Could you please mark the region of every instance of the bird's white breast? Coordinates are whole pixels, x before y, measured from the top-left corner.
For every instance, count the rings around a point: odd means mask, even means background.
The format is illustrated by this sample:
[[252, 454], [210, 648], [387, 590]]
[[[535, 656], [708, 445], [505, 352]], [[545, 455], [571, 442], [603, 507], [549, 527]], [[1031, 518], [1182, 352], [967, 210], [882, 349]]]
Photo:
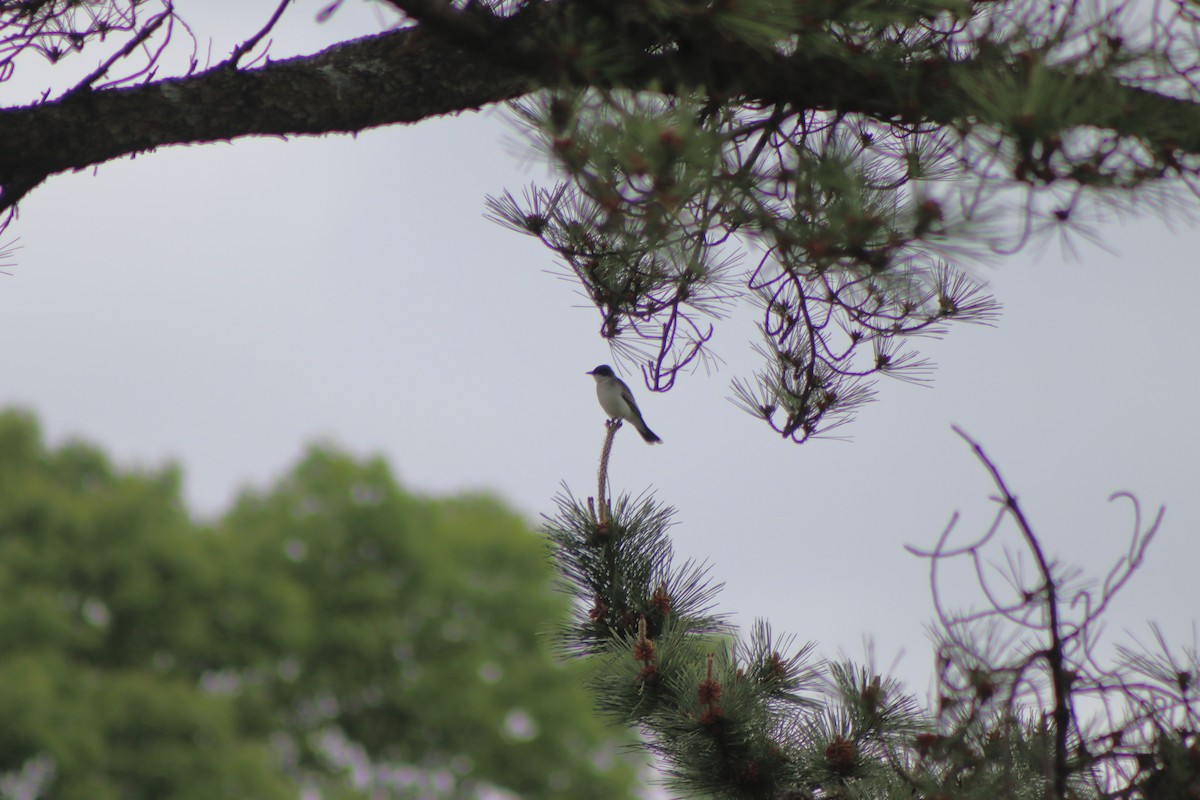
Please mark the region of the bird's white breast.
[[616, 381], [609, 380], [597, 382], [597, 397], [602, 408], [610, 418], [621, 418], [628, 415], [629, 409], [623, 398], [620, 384]]

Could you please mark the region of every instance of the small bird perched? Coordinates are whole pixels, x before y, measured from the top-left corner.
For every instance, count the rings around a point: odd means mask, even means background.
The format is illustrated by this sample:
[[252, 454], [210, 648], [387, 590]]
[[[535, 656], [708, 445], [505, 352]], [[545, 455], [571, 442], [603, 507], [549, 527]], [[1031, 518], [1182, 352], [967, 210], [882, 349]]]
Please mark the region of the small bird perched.
[[600, 405], [611, 420], [628, 420], [648, 444], [662, 443], [662, 439], [652, 432], [646, 424], [628, 386], [616, 376], [609, 365], [601, 365], [587, 373], [594, 377], [596, 383], [597, 395]]

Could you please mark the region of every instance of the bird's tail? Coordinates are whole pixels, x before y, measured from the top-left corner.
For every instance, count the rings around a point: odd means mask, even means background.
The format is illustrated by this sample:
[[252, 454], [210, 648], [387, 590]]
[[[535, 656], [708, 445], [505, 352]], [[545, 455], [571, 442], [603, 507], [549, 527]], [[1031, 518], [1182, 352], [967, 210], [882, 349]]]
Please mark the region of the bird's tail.
[[662, 443], [662, 439], [649, 429], [643, 420], [639, 419], [634, 422], [635, 427], [646, 443], [651, 444], [655, 444]]

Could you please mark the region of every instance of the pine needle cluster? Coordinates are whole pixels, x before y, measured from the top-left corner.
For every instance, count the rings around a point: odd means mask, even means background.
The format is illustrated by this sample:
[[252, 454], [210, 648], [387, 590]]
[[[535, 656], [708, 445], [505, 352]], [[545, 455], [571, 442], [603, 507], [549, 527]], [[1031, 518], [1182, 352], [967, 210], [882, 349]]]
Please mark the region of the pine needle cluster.
[[[591, 660], [590, 686], [603, 716], [641, 731], [645, 746], [658, 757], [666, 785], [679, 797], [739, 800], [991, 800], [1183, 800], [1200, 796], [1200, 663], [1196, 650], [1177, 653], [1157, 634], [1157, 649], [1121, 649], [1115, 663], [1101, 662], [1095, 642], [1107, 607], [1138, 566], [1163, 517], [1144, 524], [1138, 513], [1129, 552], [1096, 587], [1045, 554], [1016, 498], [978, 445], [967, 439], [1001, 492], [996, 520], [979, 539], [951, 547], [951, 524], [933, 550], [913, 552], [929, 560], [937, 615], [934, 627], [938, 689], [928, 707], [868, 665], [814, 659], [814, 646], [774, 635], [766, 621], [757, 621], [744, 639], [712, 608], [720, 585], [712, 584], [707, 567], [690, 562], [675, 566], [668, 534], [673, 512], [650, 497], [580, 502], [564, 495], [545, 525], [565, 590], [577, 599], [574, 618], [559, 638], [566, 653]], [[972, 562], [987, 602], [983, 608], [956, 612], [944, 608], [937, 580], [938, 568], [957, 558]], [[985, 555], [1000, 546], [1011, 569], [995, 574]], [[1027, 574], [1016, 567], [1020, 551], [1037, 565]]]
[[[835, 430], [872, 397], [877, 376], [926, 381], [930, 365], [909, 345], [915, 336], [942, 334], [951, 323], [995, 321], [999, 308], [972, 270], [983, 259], [1014, 253], [1036, 235], [1094, 234], [1095, 222], [1114, 209], [1166, 211], [1180, 190], [1198, 185], [1197, 116], [1189, 104], [1199, 86], [1195, 15], [1183, 8], [1005, 0], [925, 0], [846, 2], [615, 0], [585, 12], [566, 3], [540, 43], [569, 77], [514, 106], [534, 145], [564, 177], [556, 186], [491, 198], [490, 215], [506, 227], [541, 239], [601, 313], [600, 334], [646, 373], [651, 390], [669, 390], [680, 371], [709, 355], [716, 322], [740, 298], [760, 306], [761, 369], [733, 381], [734, 402], [782, 436], [798, 442]], [[515, 17], [555, 5], [530, 2], [505, 7]], [[1140, 36], [1150, 14], [1154, 36]]]

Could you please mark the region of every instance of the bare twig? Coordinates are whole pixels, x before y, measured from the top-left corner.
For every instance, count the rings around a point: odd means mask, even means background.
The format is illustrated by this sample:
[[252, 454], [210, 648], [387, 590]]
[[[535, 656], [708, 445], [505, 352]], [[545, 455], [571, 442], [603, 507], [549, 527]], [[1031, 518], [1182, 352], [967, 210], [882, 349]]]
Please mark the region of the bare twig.
[[[1139, 642], [1137, 650], [1118, 645], [1119, 661], [1113, 666], [1097, 659], [1097, 642], [1102, 618], [1116, 595], [1143, 563], [1147, 547], [1161, 526], [1163, 509], [1147, 521], [1133, 495], [1119, 491], [1109, 499], [1127, 499], [1133, 506], [1133, 529], [1129, 547], [1093, 590], [1087, 582], [1076, 585], [1077, 573], [1048, 559], [1012, 489], [978, 443], [956, 428], [955, 432], [970, 445], [998, 488], [998, 509], [983, 533], [956, 547], [949, 541], [960, 519], [956, 512], [931, 549], [908, 547], [910, 553], [930, 560], [930, 581], [938, 624], [942, 630], [938, 679], [945, 702], [939, 709], [946, 725], [961, 733], [983, 718], [993, 697], [1003, 697], [1003, 707], [1020, 715], [1025, 708], [1043, 710], [1041, 730], [1053, 752], [1044, 757], [1045, 798], [1062, 799], [1076, 780], [1089, 780], [1105, 792], [1096, 796], [1133, 798], [1157, 768], [1147, 772], [1146, 758], [1171, 731], [1195, 731], [1200, 714], [1200, 696], [1193, 687], [1200, 684], [1200, 659], [1193, 650], [1176, 657], [1159, 637], [1159, 653], [1150, 656]], [[987, 604], [981, 609], [950, 612], [941, 595], [941, 561], [966, 558]], [[1004, 565], [998, 569], [1016, 596], [1010, 600], [993, 582], [984, 546], [993, 545], [1010, 519], [1021, 543], [1017, 551], [1003, 547]], [[1082, 701], [1096, 715], [1085, 727], [1077, 706]], [[1024, 553], [1031, 553], [1036, 574], [1023, 577]]]
[[236, 47], [228, 59], [218, 66], [229, 69], [236, 69], [241, 58], [250, 51], [273, 29], [292, 0], [282, 0], [265, 26], [254, 35]]
[[1054, 694], [1053, 717], [1055, 724], [1055, 748], [1052, 784], [1055, 798], [1065, 798], [1066, 784], [1069, 769], [1067, 746], [1070, 721], [1070, 703], [1071, 679], [1065, 666], [1064, 652], [1059, 611], [1058, 586], [1040, 545], [1014, 494], [1010, 490], [997, 468], [983, 450], [981, 446], [960, 428], [954, 425], [953, 431], [970, 445], [977, 457], [991, 475], [1002, 496], [1001, 501], [1005, 509], [1014, 519], [1035, 558], [1044, 582], [1045, 606], [1048, 617], [1047, 631], [1051, 642], [1044, 654], [1050, 669]]
[[161, 13], [150, 19], [144, 27], [128, 42], [95, 70], [62, 95], [61, 100], [87, 90], [98, 80], [102, 77], [118, 62], [127, 57], [136, 49], [148, 40], [162, 25], [173, 17], [174, 13], [173, 5], [169, 2]]

